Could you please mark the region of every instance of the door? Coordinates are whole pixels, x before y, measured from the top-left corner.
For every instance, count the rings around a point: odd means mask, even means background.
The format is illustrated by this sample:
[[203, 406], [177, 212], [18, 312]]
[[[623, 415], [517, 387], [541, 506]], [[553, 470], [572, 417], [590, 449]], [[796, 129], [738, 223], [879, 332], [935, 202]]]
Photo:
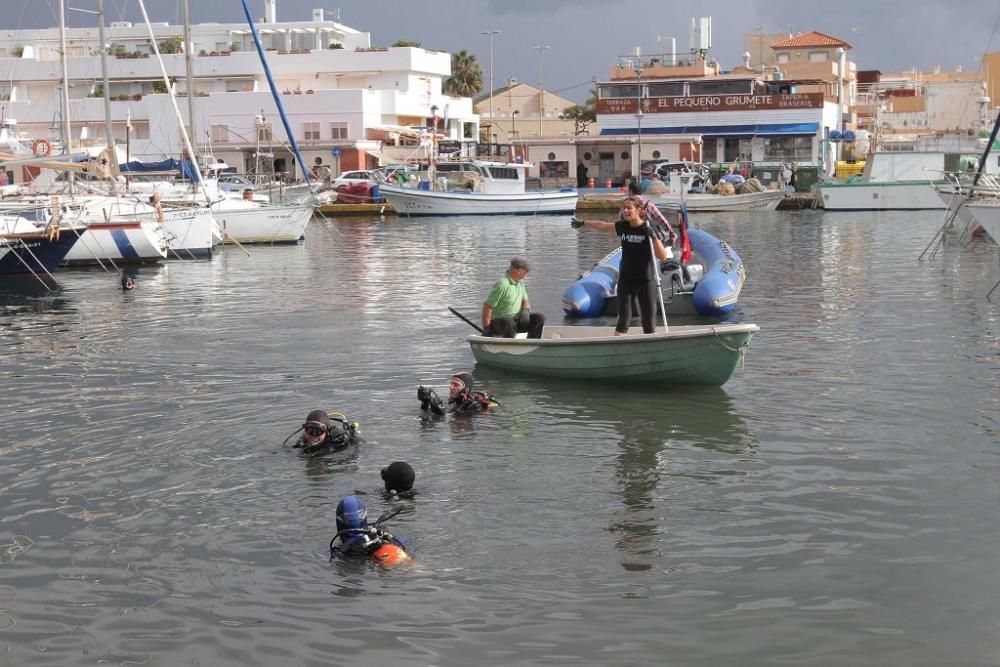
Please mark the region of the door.
[[599, 169], [598, 178], [599, 182], [602, 186], [606, 183], [607, 179], [614, 179], [615, 175], [615, 157], [613, 152], [602, 153], [599, 153]]

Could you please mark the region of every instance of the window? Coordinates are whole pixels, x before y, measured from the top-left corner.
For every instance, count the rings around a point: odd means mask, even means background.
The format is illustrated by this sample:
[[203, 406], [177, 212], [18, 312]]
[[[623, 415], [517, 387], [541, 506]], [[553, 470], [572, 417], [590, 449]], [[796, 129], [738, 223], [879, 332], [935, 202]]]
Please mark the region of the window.
[[714, 81], [692, 82], [689, 85], [689, 89], [690, 95], [716, 95], [739, 94], [752, 94], [752, 80], [734, 80], [732, 81]]
[[823, 51], [815, 51], [809, 53], [809, 62], [825, 62], [828, 60], [828, 56], [827, 52]]
[[555, 153], [551, 152], [547, 155], [548, 160], [551, 161], [555, 160], [556, 156]]
[[321, 139], [320, 132], [320, 122], [303, 122], [303, 132], [304, 140], [308, 141], [312, 140], [316, 141]]
[[773, 137], [764, 139], [764, 160], [783, 160], [806, 161], [812, 159], [812, 150], [813, 136], [793, 136], [791, 137]]
[[652, 155], [653, 159], [659, 159], [661, 156], [661, 152], [658, 150], [653, 150]]
[[599, 87], [599, 99], [620, 98], [637, 98], [639, 89], [637, 84], [628, 85], [624, 84], [606, 84]]
[[345, 121], [334, 121], [330, 123], [331, 139], [335, 140], [348, 139], [348, 123]]
[[217, 142], [229, 142], [229, 126], [222, 124], [213, 124], [211, 127], [211, 133], [212, 141]]
[[684, 96], [684, 82], [669, 82], [667, 83], [652, 83], [648, 84], [648, 92], [650, 97], [661, 97]]
[[788, 64], [791, 60], [790, 54], [786, 52], [776, 54], [776, 62], [779, 64]]
[[501, 179], [506, 180], [518, 180], [518, 169], [511, 167], [502, 167], [490, 166], [488, 170], [492, 178], [499, 180]]

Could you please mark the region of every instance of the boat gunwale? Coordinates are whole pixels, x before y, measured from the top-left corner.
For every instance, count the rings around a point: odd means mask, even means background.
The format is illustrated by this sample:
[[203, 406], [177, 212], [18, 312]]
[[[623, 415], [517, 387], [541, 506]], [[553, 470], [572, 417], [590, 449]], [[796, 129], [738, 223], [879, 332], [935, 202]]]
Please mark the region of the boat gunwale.
[[471, 334], [467, 339], [470, 345], [494, 345], [515, 347], [534, 346], [561, 346], [574, 345], [650, 343], [681, 339], [696, 338], [712, 334], [716, 336], [760, 332], [760, 327], [753, 323], [729, 323], [710, 325], [676, 325], [667, 331], [658, 330], [652, 334], [613, 336], [613, 327], [572, 326], [546, 327], [550, 329], [607, 329], [610, 334], [603, 336], [588, 336], [569, 338], [502, 338]]

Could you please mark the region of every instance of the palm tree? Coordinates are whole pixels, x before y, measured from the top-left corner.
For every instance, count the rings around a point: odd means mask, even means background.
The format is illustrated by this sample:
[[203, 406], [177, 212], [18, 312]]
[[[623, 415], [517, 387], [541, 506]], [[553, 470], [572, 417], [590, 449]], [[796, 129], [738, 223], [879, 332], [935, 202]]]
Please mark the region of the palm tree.
[[483, 81], [483, 73], [481, 67], [476, 61], [476, 56], [467, 52], [463, 49], [457, 53], [452, 54], [452, 75], [445, 82], [443, 86], [443, 93], [458, 97], [473, 97], [482, 89]]

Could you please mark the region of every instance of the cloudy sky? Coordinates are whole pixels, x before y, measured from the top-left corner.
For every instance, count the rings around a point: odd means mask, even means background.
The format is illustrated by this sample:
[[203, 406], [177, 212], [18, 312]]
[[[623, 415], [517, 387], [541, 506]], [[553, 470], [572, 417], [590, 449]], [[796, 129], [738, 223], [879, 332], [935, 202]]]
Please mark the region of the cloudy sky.
[[[676, 37], [678, 51], [687, 51], [691, 18], [698, 16], [712, 16], [712, 53], [727, 70], [741, 63], [744, 35], [762, 30], [766, 33], [821, 31], [853, 44], [850, 56], [860, 68], [896, 72], [914, 67], [928, 71], [938, 64], [944, 69], [978, 69], [981, 54], [1000, 50], [1000, 3], [995, 0], [912, 0], [906, 4], [893, 0], [840, 0], [832, 10], [818, 10], [814, 3], [788, 0], [716, 0], [697, 9], [694, 3], [667, 0], [427, 0], [412, 2], [377, 0], [277, 0], [278, 21], [310, 20], [313, 8], [339, 9], [341, 23], [371, 34], [373, 46], [387, 46], [399, 39], [416, 40], [426, 47], [450, 51], [464, 49], [476, 55], [484, 70], [484, 86], [489, 84], [490, 39], [480, 33], [500, 29], [493, 41], [493, 83], [498, 88], [511, 76], [537, 86], [540, 76], [546, 88], [578, 102], [586, 98], [592, 77], [604, 79], [618, 56], [633, 54], [637, 46], [646, 56], [661, 52], [657, 37]], [[56, 26], [58, 0], [0, 0], [0, 29]], [[241, 22], [243, 18], [240, 0], [191, 0], [194, 22]], [[108, 20], [142, 20], [137, 0], [103, 0]], [[179, 0], [144, 0], [152, 20], [180, 23]], [[67, 20], [71, 26], [94, 25], [94, 16], [70, 11]], [[68, 0], [68, 6], [94, 9], [97, 0]], [[255, 17], [263, 14], [264, 0], [247, 0]], [[541, 50], [531, 48], [540, 44], [551, 48]]]

